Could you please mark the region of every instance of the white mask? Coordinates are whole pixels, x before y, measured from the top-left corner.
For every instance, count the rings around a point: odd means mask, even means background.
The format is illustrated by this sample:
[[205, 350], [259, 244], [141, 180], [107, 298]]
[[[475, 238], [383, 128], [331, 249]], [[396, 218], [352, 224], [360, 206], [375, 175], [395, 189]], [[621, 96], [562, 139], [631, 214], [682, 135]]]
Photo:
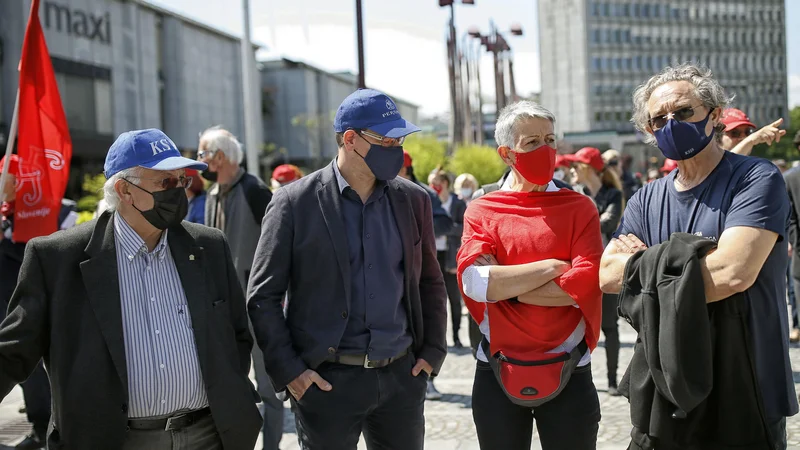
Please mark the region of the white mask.
[[462, 188], [460, 191], [460, 197], [463, 199], [467, 199], [467, 200], [471, 199], [473, 193], [473, 189], [471, 188]]

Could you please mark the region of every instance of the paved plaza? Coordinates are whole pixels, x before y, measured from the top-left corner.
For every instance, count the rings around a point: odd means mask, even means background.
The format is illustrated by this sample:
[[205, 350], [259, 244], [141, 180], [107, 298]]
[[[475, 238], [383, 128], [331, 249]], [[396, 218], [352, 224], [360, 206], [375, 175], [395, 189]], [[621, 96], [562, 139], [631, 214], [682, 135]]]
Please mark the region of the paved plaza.
[[[471, 393], [475, 362], [468, 349], [456, 350], [451, 348], [441, 374], [436, 380], [436, 386], [444, 395], [441, 401], [428, 401], [425, 408], [426, 426], [426, 450], [479, 450], [471, 413]], [[593, 354], [592, 367], [595, 383], [599, 392], [602, 413], [597, 450], [617, 450], [626, 448], [629, 439], [630, 425], [627, 400], [622, 397], [611, 397], [606, 393], [607, 383], [604, 351], [602, 339], [600, 345]], [[22, 402], [21, 391], [17, 387], [0, 405], [0, 450], [8, 447], [2, 446], [18, 442], [30, 429], [23, 415], [18, 412]], [[620, 357], [619, 379], [631, 358], [635, 334], [625, 321], [620, 321], [622, 347]], [[285, 425], [285, 435], [281, 445], [282, 450], [299, 450], [294, 431], [294, 420], [287, 406]], [[796, 416], [788, 420], [789, 449], [800, 449], [800, 417]], [[791, 358], [794, 366], [800, 370], [800, 346], [792, 345]], [[461, 334], [461, 341], [467, 344], [466, 320], [464, 316]], [[536, 435], [532, 449], [541, 449]], [[800, 382], [800, 371], [794, 371], [795, 382]], [[363, 440], [359, 444], [359, 449], [366, 449]]]

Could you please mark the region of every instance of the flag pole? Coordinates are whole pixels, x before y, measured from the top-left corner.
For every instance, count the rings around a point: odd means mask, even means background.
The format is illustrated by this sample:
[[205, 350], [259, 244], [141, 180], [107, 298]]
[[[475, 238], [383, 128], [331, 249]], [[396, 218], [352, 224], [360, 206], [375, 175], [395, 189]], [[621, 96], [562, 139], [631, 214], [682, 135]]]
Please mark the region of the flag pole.
[[19, 89], [17, 89], [16, 97], [9, 132], [8, 138], [5, 151], [5, 158], [1, 173], [0, 174], [0, 202], [5, 201], [5, 193], [4, 189], [8, 174], [10, 163], [10, 158], [16, 138], [18, 126], [19, 95]]

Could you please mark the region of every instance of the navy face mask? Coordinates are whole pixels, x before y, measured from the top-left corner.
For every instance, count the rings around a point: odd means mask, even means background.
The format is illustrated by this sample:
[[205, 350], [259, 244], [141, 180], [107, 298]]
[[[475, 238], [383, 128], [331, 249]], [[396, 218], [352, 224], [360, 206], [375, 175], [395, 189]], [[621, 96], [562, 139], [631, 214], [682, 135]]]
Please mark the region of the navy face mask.
[[714, 128], [709, 136], [705, 134], [705, 129], [710, 117], [711, 111], [705, 119], [699, 122], [682, 122], [671, 118], [664, 127], [654, 131], [654, 136], [663, 155], [667, 158], [675, 160], [683, 160], [691, 158], [695, 156], [708, 146], [715, 134]]
[[388, 147], [370, 143], [370, 150], [365, 157], [356, 152], [365, 162], [370, 169], [377, 180], [386, 181], [395, 179], [403, 165], [403, 151], [402, 146]]

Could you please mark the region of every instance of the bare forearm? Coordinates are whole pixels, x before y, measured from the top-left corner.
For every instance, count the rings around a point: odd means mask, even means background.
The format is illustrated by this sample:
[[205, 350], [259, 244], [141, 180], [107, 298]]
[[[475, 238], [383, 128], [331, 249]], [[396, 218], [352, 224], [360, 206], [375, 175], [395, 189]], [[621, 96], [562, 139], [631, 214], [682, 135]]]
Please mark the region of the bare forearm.
[[600, 288], [604, 293], [613, 294], [619, 293], [621, 289], [626, 265], [632, 254], [628, 253], [607, 253], [602, 256], [600, 272]]
[[520, 296], [540, 287], [562, 273], [563, 262], [553, 259], [523, 264], [505, 266], [499, 265], [491, 266], [486, 296], [488, 301], [498, 301]]
[[555, 282], [551, 280], [540, 287], [524, 294], [518, 296], [518, 301], [522, 303], [539, 306], [552, 307], [571, 306], [575, 304], [574, 299], [560, 288]]
[[745, 139], [732, 149], [729, 152], [747, 156], [750, 155], [754, 146], [754, 142], [747, 139]]
[[701, 261], [701, 268], [704, 284], [705, 295], [707, 303], [715, 302], [729, 297], [737, 293], [742, 292], [750, 287], [754, 283], [741, 277], [742, 271], [737, 269], [737, 264], [731, 264], [731, 260], [725, 260], [724, 255], [715, 252], [709, 255]]

